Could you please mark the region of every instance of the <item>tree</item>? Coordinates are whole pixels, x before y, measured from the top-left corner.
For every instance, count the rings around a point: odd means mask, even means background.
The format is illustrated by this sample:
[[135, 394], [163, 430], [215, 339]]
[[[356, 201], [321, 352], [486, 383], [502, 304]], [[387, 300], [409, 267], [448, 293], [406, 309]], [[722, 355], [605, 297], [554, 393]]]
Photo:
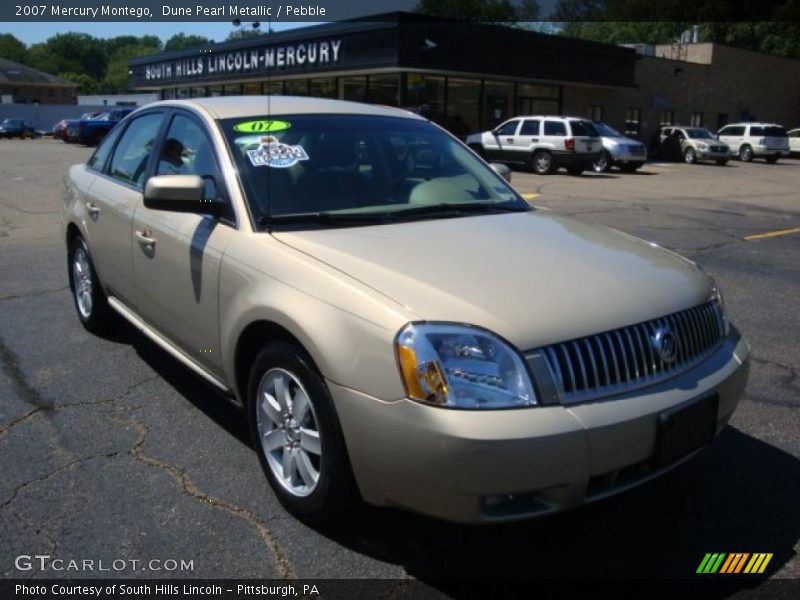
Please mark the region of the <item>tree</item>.
[[22, 64], [26, 63], [27, 59], [27, 47], [19, 40], [11, 34], [5, 33], [7, 34], [0, 34], [0, 58], [4, 58]]
[[451, 19], [475, 21], [487, 23], [511, 23], [517, 21], [517, 12], [510, 0], [420, 0], [415, 8], [415, 12], [427, 15]]
[[129, 66], [128, 61], [133, 58], [157, 53], [160, 50], [161, 44], [159, 40], [157, 45], [152, 45], [152, 39], [150, 44], [146, 43], [142, 43], [120, 47], [109, 59], [106, 73], [101, 86], [101, 90], [106, 93], [123, 93], [129, 91]]
[[56, 75], [60, 72], [85, 73], [98, 82], [104, 77], [108, 56], [103, 41], [87, 34], [81, 33], [66, 33], [56, 35], [49, 38], [43, 43], [32, 46], [29, 55], [30, 59], [29, 64], [33, 67]]
[[192, 47], [205, 45], [213, 43], [213, 39], [198, 35], [187, 35], [183, 33], [178, 33], [169, 38], [165, 44], [164, 49], [167, 51], [179, 50]]
[[98, 82], [85, 73], [63, 72], [57, 75], [62, 78], [72, 82], [78, 84], [77, 90], [79, 94], [97, 94], [100, 90], [100, 86]]

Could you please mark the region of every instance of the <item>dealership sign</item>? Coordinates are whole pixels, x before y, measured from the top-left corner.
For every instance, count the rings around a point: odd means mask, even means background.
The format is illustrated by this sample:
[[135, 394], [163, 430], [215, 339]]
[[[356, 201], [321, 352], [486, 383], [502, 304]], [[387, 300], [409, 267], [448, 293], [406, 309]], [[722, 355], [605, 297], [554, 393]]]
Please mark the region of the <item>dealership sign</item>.
[[271, 46], [219, 52], [200, 50], [198, 56], [155, 62], [138, 66], [136, 74], [143, 78], [142, 83], [156, 83], [168, 80], [186, 80], [196, 78], [210, 79], [238, 74], [252, 74], [265, 73], [275, 70], [292, 70], [306, 68], [319, 68], [338, 64], [341, 59], [342, 39], [302, 42], [276, 46]]

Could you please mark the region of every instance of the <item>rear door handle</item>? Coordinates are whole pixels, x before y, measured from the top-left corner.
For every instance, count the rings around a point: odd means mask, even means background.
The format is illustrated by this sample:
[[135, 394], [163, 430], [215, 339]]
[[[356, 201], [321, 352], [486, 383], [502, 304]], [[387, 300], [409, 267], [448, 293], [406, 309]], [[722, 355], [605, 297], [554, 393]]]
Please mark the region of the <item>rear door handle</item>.
[[156, 239], [151, 237], [150, 238], [151, 234], [149, 230], [141, 230], [143, 231], [136, 230], [135, 233], [138, 242], [143, 246], [148, 249], [152, 249], [156, 243]]
[[85, 205], [87, 212], [91, 215], [89, 216], [94, 217], [98, 215], [100, 211], [100, 208], [96, 206], [96, 204], [92, 201], [88, 201]]

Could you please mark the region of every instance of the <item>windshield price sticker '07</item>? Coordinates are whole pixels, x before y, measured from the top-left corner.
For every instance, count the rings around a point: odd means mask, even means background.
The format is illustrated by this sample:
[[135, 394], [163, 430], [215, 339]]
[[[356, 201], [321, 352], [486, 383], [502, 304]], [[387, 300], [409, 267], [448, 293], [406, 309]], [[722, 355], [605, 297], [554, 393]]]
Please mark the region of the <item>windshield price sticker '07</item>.
[[277, 120], [256, 120], [239, 123], [233, 127], [234, 131], [246, 133], [268, 133], [282, 131], [292, 127], [289, 122]]
[[282, 143], [272, 135], [261, 138], [261, 143], [257, 149], [247, 151], [247, 154], [253, 166], [267, 166], [275, 168], [287, 168], [296, 164], [300, 161], [308, 160], [309, 158], [303, 147], [298, 145], [294, 146]]

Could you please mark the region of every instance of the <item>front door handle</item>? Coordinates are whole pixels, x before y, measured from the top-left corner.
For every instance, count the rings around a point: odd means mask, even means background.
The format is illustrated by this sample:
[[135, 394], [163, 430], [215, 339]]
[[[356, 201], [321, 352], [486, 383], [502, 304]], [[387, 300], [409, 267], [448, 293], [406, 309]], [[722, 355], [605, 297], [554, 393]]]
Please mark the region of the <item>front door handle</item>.
[[514, 141], [514, 137], [509, 137], [505, 140], [509, 143], [513, 143]]
[[135, 232], [136, 237], [138, 242], [148, 250], [153, 248], [156, 243], [156, 239], [151, 237], [151, 232], [147, 229], [141, 231], [137, 230]]
[[99, 214], [100, 210], [93, 201], [89, 201], [85, 203], [86, 209], [90, 216], [94, 218]]

